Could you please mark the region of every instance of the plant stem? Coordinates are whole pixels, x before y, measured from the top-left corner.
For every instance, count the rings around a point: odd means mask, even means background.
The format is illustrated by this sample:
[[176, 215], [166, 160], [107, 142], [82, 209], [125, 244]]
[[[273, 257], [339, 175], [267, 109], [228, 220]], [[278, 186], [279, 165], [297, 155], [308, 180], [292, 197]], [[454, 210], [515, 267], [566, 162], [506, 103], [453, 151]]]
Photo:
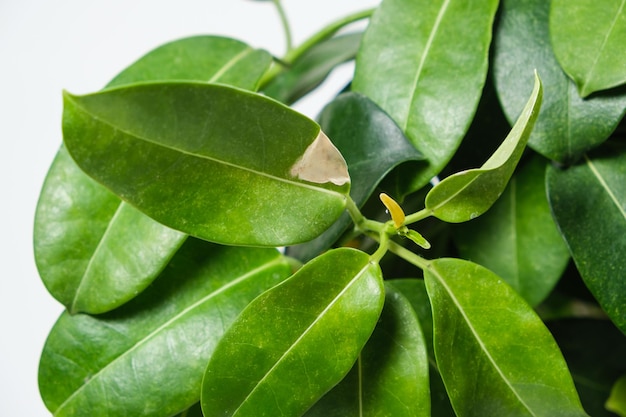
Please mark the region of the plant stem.
[[[294, 48], [289, 48], [284, 57], [272, 66], [264, 75], [259, 84], [259, 89], [261, 90], [288, 66], [292, 64], [305, 53], [314, 46], [323, 41], [333, 36], [338, 31], [345, 26], [351, 23], [370, 17], [375, 9], [373, 8], [351, 14], [329, 24], [303, 42], [302, 44]], [[274, 0], [275, 4], [279, 0]]]
[[432, 215], [432, 211], [425, 208], [415, 213], [406, 216], [404, 223], [406, 225], [408, 225], [424, 219]]
[[389, 250], [403, 259], [412, 264], [423, 270], [430, 268], [431, 263], [427, 260], [412, 252], [398, 244], [390, 240], [387, 244]]
[[370, 257], [371, 260], [377, 263], [379, 263], [382, 258], [386, 253], [388, 249], [388, 245], [390, 242], [389, 235], [382, 230], [378, 237], [379, 246], [377, 249]]
[[280, 0], [272, 0], [277, 10], [285, 33], [286, 47], [286, 55], [291, 51], [293, 47], [292, 38], [292, 34], [290, 26], [284, 9]]

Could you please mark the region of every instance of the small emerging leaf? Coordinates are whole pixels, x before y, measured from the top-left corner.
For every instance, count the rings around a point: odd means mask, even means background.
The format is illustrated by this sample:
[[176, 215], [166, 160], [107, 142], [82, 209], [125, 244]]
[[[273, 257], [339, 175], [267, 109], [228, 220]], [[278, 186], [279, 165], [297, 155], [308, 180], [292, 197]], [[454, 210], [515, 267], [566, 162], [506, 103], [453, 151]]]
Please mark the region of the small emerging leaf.
[[611, 391], [610, 397], [608, 399], [606, 403], [606, 407], [607, 409], [616, 413], [622, 417], [626, 417], [626, 375], [624, 375], [615, 383]]
[[435, 351], [437, 362], [452, 404], [458, 416], [527, 416], [564, 417], [585, 416], [566, 364], [557, 345], [548, 330], [530, 306], [496, 275], [479, 265], [458, 259], [443, 258], [432, 261], [424, 273], [426, 285], [433, 310]]
[[66, 94], [63, 127], [65, 143], [70, 153], [84, 171], [111, 189], [123, 199], [165, 225], [206, 240], [228, 244], [268, 246], [286, 245], [310, 240], [328, 228], [344, 210], [350, 182], [345, 161], [316, 123], [281, 104], [263, 96], [223, 85], [182, 82], [131, 85], [80, 97]]
[[425, 203], [427, 209], [436, 217], [449, 223], [458, 223], [470, 220], [479, 216], [489, 209], [498, 198], [504, 190], [524, 150], [540, 108], [542, 96], [542, 90], [540, 78], [535, 73], [535, 82], [533, 91], [520, 117], [505, 140], [489, 159], [485, 162], [481, 168], [468, 170], [451, 175], [435, 186], [427, 195]]
[[384, 294], [381, 271], [378, 265], [372, 262], [367, 254], [353, 249], [342, 248], [327, 252], [307, 264], [288, 280], [261, 295], [248, 306], [221, 340], [207, 367], [202, 386], [202, 408], [205, 416], [258, 416], [261, 409], [267, 416], [299, 416], [345, 376], [355, 362], [363, 346], [372, 333], [382, 309]]
[[399, 204], [385, 193], [380, 193], [379, 197], [381, 201], [385, 206], [390, 214], [396, 228], [400, 228], [404, 224], [405, 218], [405, 214]]

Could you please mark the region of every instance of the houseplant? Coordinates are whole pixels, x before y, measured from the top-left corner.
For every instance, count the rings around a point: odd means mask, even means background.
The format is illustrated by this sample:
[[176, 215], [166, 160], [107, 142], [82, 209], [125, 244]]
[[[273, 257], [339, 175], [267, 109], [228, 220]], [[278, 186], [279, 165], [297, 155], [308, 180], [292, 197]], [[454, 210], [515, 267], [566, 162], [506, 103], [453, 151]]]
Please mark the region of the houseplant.
[[[602, 8], [590, 1], [477, 2], [384, 0], [378, 8], [351, 15], [329, 26], [279, 59], [235, 40], [211, 36], [190, 37], [161, 46], [128, 67], [99, 92], [83, 96], [64, 93], [63, 142], [43, 187], [35, 222], [36, 261], [45, 286], [67, 309], [50, 332], [40, 363], [40, 390], [47, 407], [56, 416], [90, 415], [408, 415], [610, 415], [608, 409], [624, 416], [625, 286], [625, 209], [623, 124], [626, 99], [623, 88], [624, 7]], [[287, 107], [316, 87], [337, 64], [357, 57], [353, 83], [322, 110], [318, 124]], [[355, 20], [371, 19], [365, 34], [338, 32]], [[593, 27], [586, 31], [577, 30], [581, 19]]]

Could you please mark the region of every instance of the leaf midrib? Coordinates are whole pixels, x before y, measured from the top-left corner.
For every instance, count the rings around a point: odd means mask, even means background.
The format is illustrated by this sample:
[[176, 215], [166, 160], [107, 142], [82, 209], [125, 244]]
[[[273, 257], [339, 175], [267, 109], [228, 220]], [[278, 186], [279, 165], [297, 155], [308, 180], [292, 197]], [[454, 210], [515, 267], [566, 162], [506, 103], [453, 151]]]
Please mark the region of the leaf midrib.
[[511, 391], [524, 407], [531, 415], [535, 415], [531, 408], [526, 403], [510, 383], [492, 356], [475, 329], [472, 325], [461, 304], [443, 278], [436, 269], [431, 266], [429, 270], [444, 288], [462, 316], [478, 344], [491, 364]]
[[91, 376], [88, 380], [75, 391], [55, 410], [53, 415], [55, 416], [88, 386], [113, 365], [139, 348], [155, 337], [162, 331], [201, 305], [231, 288], [245, 281], [246, 279], [251, 278], [264, 271], [280, 264], [283, 260], [282, 256], [278, 256], [270, 262], [269, 262], [251, 270], [236, 278], [187, 307], [173, 317], [166, 321], [144, 337], [139, 340], [127, 350], [112, 360], [97, 372]]
[[214, 83], [225, 74], [240, 61], [255, 51], [254, 49], [248, 46], [243, 50], [239, 53], [231, 58], [225, 63], [222, 66], [208, 81], [208, 83]]
[[331, 309], [352, 286], [367, 270], [370, 266], [372, 262], [368, 261], [349, 283], [344, 287], [318, 315], [302, 333], [275, 362], [272, 366], [263, 376], [250, 391], [246, 397], [242, 400], [240, 405], [233, 411], [232, 416], [236, 416], [241, 408], [251, 397], [256, 391], [282, 362], [299, 344], [308, 334], [326, 315]]
[[276, 181], [285, 183], [293, 186], [300, 187], [335, 196], [344, 199], [344, 194], [321, 187], [317, 187], [312, 185], [279, 177], [265, 172], [259, 171], [229, 162], [217, 159], [207, 155], [196, 154], [189, 151], [171, 146], [163, 143], [157, 142], [151, 139], [126, 130], [116, 126], [108, 121], [88, 111], [88, 109], [77, 102], [72, 95], [66, 95], [66, 99], [71, 100], [75, 107], [97, 122], [107, 126], [113, 130], [120, 132], [127, 136], [147, 143], [154, 146], [159, 147], [194, 158], [202, 159], [227, 166], [271, 179]]
[[589, 168], [597, 179], [600, 184], [606, 191], [610, 198], [626, 220], [626, 210], [622, 206], [619, 201], [617, 197], [604, 179], [603, 177], [596, 167], [586, 154], [584, 158]]

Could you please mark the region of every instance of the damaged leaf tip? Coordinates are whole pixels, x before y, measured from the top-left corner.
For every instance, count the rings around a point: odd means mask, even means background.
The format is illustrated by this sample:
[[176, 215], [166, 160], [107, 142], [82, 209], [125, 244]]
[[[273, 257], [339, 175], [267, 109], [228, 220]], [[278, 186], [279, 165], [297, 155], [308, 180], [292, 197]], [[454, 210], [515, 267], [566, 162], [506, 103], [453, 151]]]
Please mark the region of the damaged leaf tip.
[[289, 174], [299, 179], [310, 182], [322, 184], [330, 182], [338, 186], [341, 186], [350, 182], [347, 166], [346, 162], [341, 154], [324, 133], [320, 130], [319, 134], [292, 167]]

